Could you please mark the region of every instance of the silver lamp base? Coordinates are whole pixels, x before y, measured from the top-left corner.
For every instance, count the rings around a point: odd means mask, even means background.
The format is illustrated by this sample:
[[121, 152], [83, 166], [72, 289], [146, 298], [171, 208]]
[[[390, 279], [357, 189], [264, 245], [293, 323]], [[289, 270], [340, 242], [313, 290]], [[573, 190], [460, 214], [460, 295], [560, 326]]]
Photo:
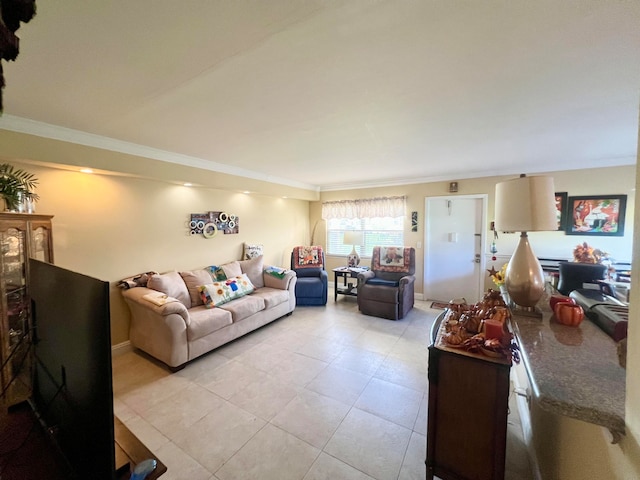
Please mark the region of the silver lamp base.
[[351, 267], [355, 267], [359, 266], [360, 258], [358, 254], [355, 249], [355, 245], [347, 258], [348, 260], [348, 266]]

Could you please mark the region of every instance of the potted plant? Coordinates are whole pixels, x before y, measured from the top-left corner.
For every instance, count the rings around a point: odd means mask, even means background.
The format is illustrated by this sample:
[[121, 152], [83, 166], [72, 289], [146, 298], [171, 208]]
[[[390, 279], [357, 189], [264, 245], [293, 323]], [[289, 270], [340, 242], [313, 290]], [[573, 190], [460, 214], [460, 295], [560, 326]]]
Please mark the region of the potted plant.
[[0, 197], [4, 200], [7, 211], [21, 211], [25, 201], [29, 201], [36, 202], [39, 198], [34, 191], [38, 181], [33, 174], [27, 172], [21, 169], [18, 169], [9, 164], [0, 164]]

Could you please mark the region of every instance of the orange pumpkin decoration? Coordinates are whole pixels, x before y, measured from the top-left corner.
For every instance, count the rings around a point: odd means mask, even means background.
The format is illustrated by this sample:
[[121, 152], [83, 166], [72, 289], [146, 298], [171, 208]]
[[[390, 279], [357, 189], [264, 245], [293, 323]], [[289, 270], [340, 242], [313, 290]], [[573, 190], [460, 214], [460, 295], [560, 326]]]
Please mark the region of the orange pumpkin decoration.
[[566, 302], [575, 303], [574, 299], [568, 296], [557, 294], [556, 295], [552, 295], [549, 300], [549, 303], [551, 310], [555, 312], [555, 305], [560, 302]]
[[557, 302], [554, 308], [555, 318], [559, 323], [570, 326], [578, 326], [584, 318], [584, 311], [582, 307], [572, 302]]

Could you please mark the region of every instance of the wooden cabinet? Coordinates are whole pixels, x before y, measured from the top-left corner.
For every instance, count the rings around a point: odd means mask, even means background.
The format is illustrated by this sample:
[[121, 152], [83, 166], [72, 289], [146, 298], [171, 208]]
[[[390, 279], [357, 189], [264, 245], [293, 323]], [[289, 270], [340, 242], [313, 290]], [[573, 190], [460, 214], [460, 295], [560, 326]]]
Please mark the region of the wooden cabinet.
[[427, 470], [427, 479], [433, 479], [434, 475], [443, 480], [495, 480], [504, 478], [509, 387], [510, 362], [444, 347], [437, 340], [429, 349], [428, 377], [429, 381], [428, 423], [426, 460]]
[[0, 389], [0, 404], [11, 406], [27, 399], [31, 392], [31, 377], [32, 367], [30, 302], [27, 289], [29, 277], [28, 258], [34, 258], [48, 262], [53, 262], [53, 252], [51, 220], [53, 216], [44, 215], [13, 213], [0, 213]]

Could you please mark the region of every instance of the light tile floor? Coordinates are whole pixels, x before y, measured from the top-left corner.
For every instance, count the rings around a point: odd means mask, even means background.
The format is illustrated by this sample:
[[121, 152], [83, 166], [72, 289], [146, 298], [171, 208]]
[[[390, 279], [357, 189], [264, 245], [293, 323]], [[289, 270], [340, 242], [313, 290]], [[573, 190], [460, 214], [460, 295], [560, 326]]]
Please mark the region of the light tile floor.
[[[430, 327], [441, 310], [430, 309], [431, 302], [417, 301], [415, 307], [404, 320], [392, 321], [361, 315], [354, 298], [346, 297], [334, 302], [332, 294], [326, 307], [297, 307], [292, 315], [278, 320], [198, 359], [179, 372], [172, 374], [160, 364], [137, 352], [129, 352], [113, 358], [114, 409], [116, 414], [169, 468], [162, 480], [234, 480], [238, 479], [283, 480], [412, 480], [425, 478], [427, 363]], [[520, 422], [512, 399], [507, 448], [507, 480], [526, 480], [531, 478]]]

